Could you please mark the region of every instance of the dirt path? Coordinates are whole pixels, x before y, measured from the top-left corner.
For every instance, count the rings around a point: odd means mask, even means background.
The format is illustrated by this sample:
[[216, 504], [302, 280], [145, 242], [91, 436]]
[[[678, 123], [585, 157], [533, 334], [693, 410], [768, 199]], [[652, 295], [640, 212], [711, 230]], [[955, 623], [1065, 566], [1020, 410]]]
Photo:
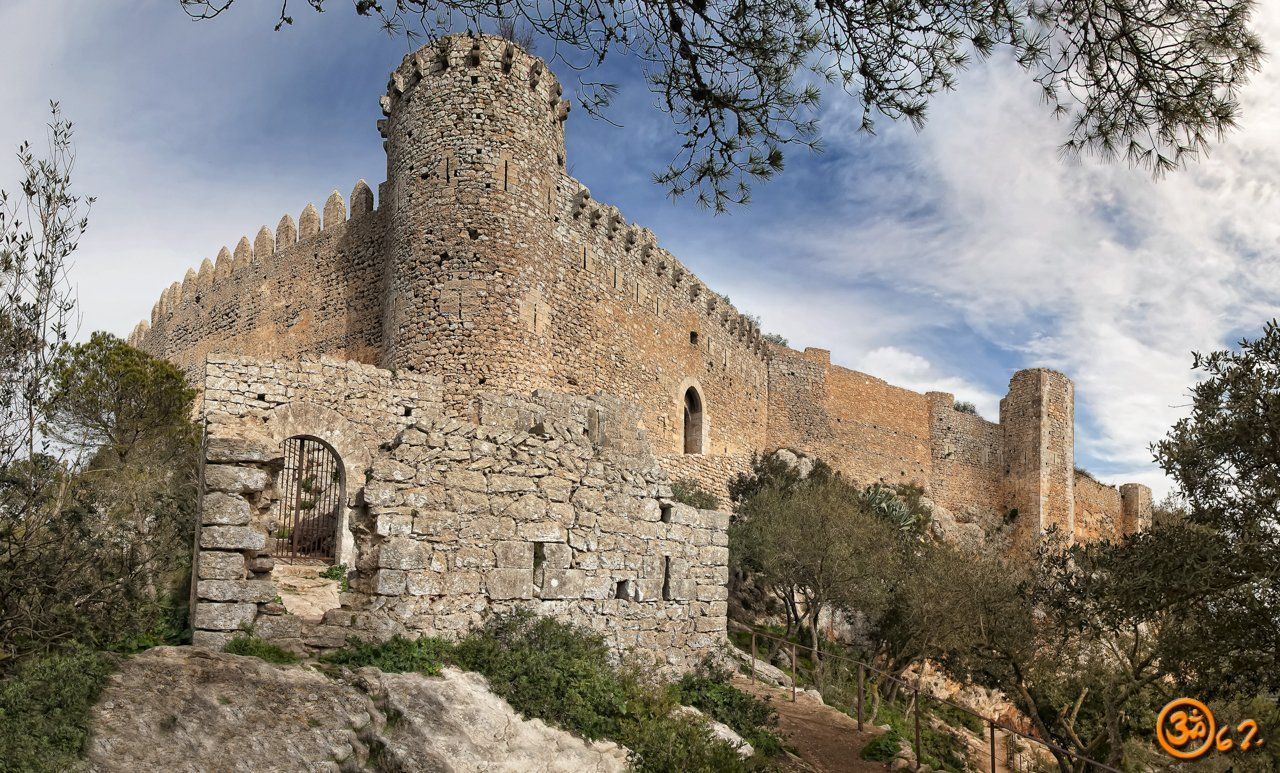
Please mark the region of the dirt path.
[[858, 732], [855, 720], [802, 694], [795, 703], [791, 702], [791, 690], [769, 687], [758, 683], [752, 684], [747, 677], [735, 676], [735, 685], [741, 689], [769, 701], [778, 712], [780, 731], [800, 757], [792, 770], [819, 773], [881, 773], [889, 769], [887, 765], [861, 759], [862, 748], [880, 732], [868, 724], [863, 732]]

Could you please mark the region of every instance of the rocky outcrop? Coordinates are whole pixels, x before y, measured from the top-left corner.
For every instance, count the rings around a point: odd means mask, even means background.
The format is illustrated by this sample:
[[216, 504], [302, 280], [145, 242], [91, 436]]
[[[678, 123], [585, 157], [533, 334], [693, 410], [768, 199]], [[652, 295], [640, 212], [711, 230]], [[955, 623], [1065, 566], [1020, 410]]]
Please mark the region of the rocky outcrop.
[[95, 706], [88, 769], [104, 773], [149, 770], [180, 771], [377, 771], [626, 771], [627, 750], [607, 742], [590, 743], [536, 720], [524, 719], [489, 690], [483, 677], [447, 668], [439, 678], [407, 673], [389, 675], [370, 668], [327, 675], [311, 666], [275, 666], [257, 659], [182, 647], [158, 647], [124, 661]]

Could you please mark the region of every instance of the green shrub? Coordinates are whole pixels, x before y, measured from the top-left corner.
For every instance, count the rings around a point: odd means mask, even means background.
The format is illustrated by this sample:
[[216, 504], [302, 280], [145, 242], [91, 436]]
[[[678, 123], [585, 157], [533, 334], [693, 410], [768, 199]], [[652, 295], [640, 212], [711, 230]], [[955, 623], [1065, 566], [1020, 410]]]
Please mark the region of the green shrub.
[[985, 725], [982, 719], [975, 715], [948, 704], [938, 704], [934, 710], [934, 714], [945, 723], [953, 727], [962, 727], [981, 737], [986, 729]]
[[62, 771], [77, 767], [90, 733], [90, 711], [115, 665], [115, 660], [109, 655], [83, 650], [33, 657], [15, 666], [10, 674], [0, 682], [0, 773]]
[[672, 481], [672, 498], [678, 502], [700, 509], [713, 510], [720, 508], [720, 500], [716, 495], [706, 490], [696, 481], [688, 479]]
[[231, 654], [255, 657], [274, 664], [281, 665], [297, 663], [299, 659], [296, 655], [278, 646], [250, 634], [244, 634], [235, 637], [225, 645], [224, 651]]
[[683, 704], [695, 707], [713, 719], [728, 726], [751, 744], [758, 753], [767, 756], [775, 756], [783, 751], [782, 741], [773, 731], [777, 724], [777, 712], [766, 702], [731, 685], [729, 672], [706, 661], [696, 670], [685, 675], [674, 686], [675, 696]]
[[979, 415], [975, 404], [968, 401], [956, 401], [953, 406], [954, 410], [957, 412], [973, 415]]
[[416, 672], [430, 676], [439, 675], [449, 656], [452, 646], [444, 640], [432, 637], [409, 639], [397, 636], [387, 641], [374, 643], [351, 639], [346, 647], [322, 657], [322, 661], [352, 668], [371, 666], [385, 672]]
[[493, 690], [526, 717], [538, 718], [588, 739], [608, 739], [631, 749], [633, 765], [640, 771], [658, 773], [682, 771], [735, 771], [749, 769], [729, 744], [714, 737], [706, 726], [672, 714], [677, 704], [671, 692], [647, 678], [651, 670], [631, 664], [614, 666], [608, 645], [600, 635], [548, 618], [538, 618], [523, 610], [495, 616], [452, 648], [452, 659], [459, 667], [486, 675]]
[[888, 762], [894, 759], [899, 753], [902, 737], [896, 730], [891, 729], [872, 739], [863, 749], [861, 755], [863, 759], [880, 762]]
[[341, 580], [346, 578], [347, 574], [347, 565], [340, 563], [326, 568], [318, 574], [319, 578], [334, 580]]

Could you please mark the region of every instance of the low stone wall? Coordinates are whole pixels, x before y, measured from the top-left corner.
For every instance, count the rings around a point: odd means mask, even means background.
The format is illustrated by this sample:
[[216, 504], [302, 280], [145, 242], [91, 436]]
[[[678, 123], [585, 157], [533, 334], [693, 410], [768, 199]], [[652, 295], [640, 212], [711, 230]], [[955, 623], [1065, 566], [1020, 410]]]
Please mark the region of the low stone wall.
[[728, 514], [694, 509], [671, 501], [668, 478], [655, 463], [637, 427], [636, 411], [609, 397], [484, 397], [479, 426], [447, 418], [410, 428], [374, 460], [367, 490], [369, 531], [358, 560], [352, 600], [325, 619], [335, 625], [426, 634], [455, 634], [479, 624], [486, 613], [521, 606], [602, 632], [619, 650], [637, 649], [679, 667], [687, 667], [724, 640], [727, 609]]
[[[413, 403], [413, 417], [402, 417], [404, 396], [391, 386], [390, 373], [358, 365], [361, 384], [381, 384], [387, 406], [365, 405], [360, 410], [384, 423], [342, 427], [343, 404], [357, 397], [330, 372], [310, 389], [294, 388], [261, 400], [249, 380], [268, 372], [295, 386], [312, 364], [236, 362], [236, 369], [210, 368], [211, 405], [232, 411], [208, 415], [203, 501], [195, 577], [195, 644], [218, 648], [243, 629], [299, 650], [340, 647], [351, 636], [385, 638], [395, 634], [456, 636], [481, 623], [488, 613], [524, 607], [602, 632], [619, 651], [635, 649], [678, 669], [690, 666], [724, 641], [727, 610], [728, 514], [695, 509], [672, 501], [669, 479], [652, 456], [636, 408], [608, 396], [576, 397], [538, 393], [528, 397], [479, 395], [475, 423], [448, 417], [430, 399]], [[282, 463], [278, 436], [299, 430], [332, 444], [342, 459], [348, 493], [339, 543], [348, 542], [349, 588], [319, 622], [307, 622], [286, 612], [271, 576], [276, 558], [267, 554], [269, 526], [279, 498], [275, 483]], [[281, 429], [282, 419], [303, 412], [303, 405], [335, 425]], [[392, 427], [405, 422], [386, 438], [376, 438], [375, 426]], [[227, 403], [225, 395], [254, 395]]]

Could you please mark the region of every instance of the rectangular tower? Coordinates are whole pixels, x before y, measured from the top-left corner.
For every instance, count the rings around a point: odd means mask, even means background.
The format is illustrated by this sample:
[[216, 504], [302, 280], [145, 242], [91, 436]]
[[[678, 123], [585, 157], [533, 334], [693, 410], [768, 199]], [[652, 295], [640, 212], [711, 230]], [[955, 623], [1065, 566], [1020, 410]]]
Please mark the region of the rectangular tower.
[[1000, 420], [1003, 436], [1005, 468], [1005, 501], [1010, 515], [1016, 510], [1016, 542], [1018, 547], [1029, 548], [1033, 541], [1051, 528], [1055, 528], [1069, 540], [1074, 533], [1074, 385], [1065, 375], [1048, 369], [1028, 369], [1016, 372], [1010, 382], [1009, 391], [1000, 404]]

